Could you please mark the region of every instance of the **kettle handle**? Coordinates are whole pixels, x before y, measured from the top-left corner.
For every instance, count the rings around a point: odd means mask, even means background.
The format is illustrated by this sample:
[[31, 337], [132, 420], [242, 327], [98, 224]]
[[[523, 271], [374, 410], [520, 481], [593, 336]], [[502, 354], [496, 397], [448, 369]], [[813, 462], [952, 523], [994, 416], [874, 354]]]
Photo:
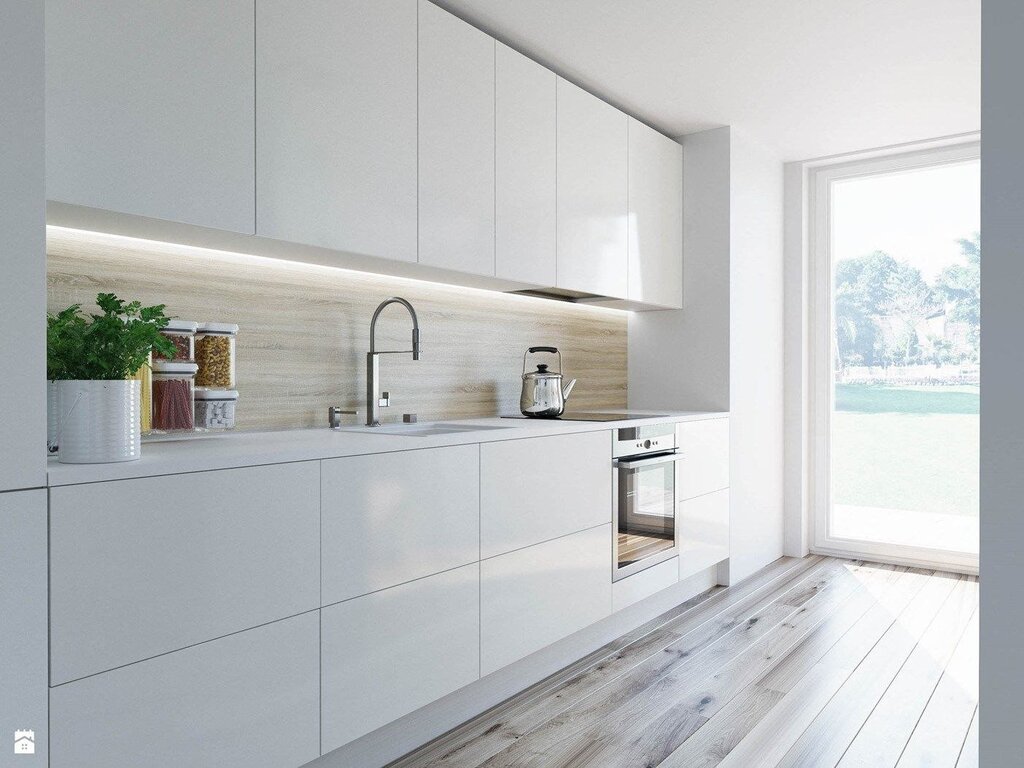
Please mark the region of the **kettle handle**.
[[523, 364], [523, 373], [525, 376], [526, 370], [526, 359], [528, 354], [539, 352], [545, 352], [559, 355], [558, 358], [559, 373], [561, 373], [562, 367], [561, 356], [560, 352], [556, 347], [548, 346], [536, 346], [528, 348], [527, 353], [524, 353]]

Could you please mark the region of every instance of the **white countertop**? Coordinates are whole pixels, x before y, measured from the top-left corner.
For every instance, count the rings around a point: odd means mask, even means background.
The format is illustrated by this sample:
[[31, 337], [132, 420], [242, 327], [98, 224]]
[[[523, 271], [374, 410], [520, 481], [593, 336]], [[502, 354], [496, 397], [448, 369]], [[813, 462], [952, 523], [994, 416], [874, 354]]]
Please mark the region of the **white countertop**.
[[[52, 458], [48, 464], [48, 486], [57, 486], [193, 472], [411, 450], [613, 429], [630, 426], [726, 417], [729, 413], [700, 411], [666, 412], [631, 411], [634, 413], [653, 413], [652, 418], [597, 422], [528, 419], [485, 418], [442, 422], [483, 428], [478, 431], [465, 431], [436, 435], [407, 435], [377, 432], [357, 425], [346, 425], [338, 430], [319, 428], [273, 431], [243, 431], [189, 435], [180, 439], [144, 442], [141, 459], [129, 462], [102, 464], [63, 464]], [[425, 427], [428, 422], [412, 426]]]

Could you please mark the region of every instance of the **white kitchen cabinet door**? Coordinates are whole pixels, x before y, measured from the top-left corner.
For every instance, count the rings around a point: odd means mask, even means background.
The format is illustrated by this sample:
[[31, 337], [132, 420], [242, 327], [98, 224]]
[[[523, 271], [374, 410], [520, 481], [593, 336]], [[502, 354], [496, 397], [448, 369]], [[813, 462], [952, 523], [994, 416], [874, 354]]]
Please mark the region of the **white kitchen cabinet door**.
[[51, 682], [55, 685], [319, 607], [320, 468], [318, 462], [296, 463], [57, 487], [50, 490], [50, 550]]
[[612, 598], [611, 524], [607, 524], [482, 561], [480, 593], [481, 619], [481, 673], [486, 675], [534, 652], [610, 615]]
[[628, 208], [627, 149], [627, 115], [573, 84], [559, 77], [557, 87], [557, 287], [565, 290], [626, 299], [628, 278], [627, 255]]
[[629, 213], [628, 250], [628, 299], [665, 308], [681, 308], [683, 275], [682, 234], [682, 146], [630, 116], [628, 123], [628, 191]]
[[677, 583], [679, 579], [679, 563], [676, 557], [645, 569], [613, 583], [613, 611], [618, 611], [623, 609]]
[[729, 487], [729, 419], [721, 418], [677, 423], [676, 434], [678, 448], [683, 454], [683, 459], [677, 462], [677, 498], [682, 501]]
[[327, 460], [322, 463], [322, 605], [327, 605], [479, 560], [479, 448], [476, 444]]
[[254, 233], [254, 0], [182, 3], [175, 0], [104, 0], [97, 2], [46, 0], [46, 195], [51, 200], [250, 234]]
[[51, 768], [182, 768], [186, 766], [216, 766], [220, 768], [292, 768], [319, 757], [319, 615], [315, 611], [50, 689]]
[[729, 527], [730, 523], [729, 490], [725, 489], [680, 502], [677, 514], [677, 529], [680, 542], [679, 560], [679, 579], [684, 579], [724, 560], [729, 557]]
[[257, 235], [413, 263], [417, 256], [417, 0], [370, 2], [366, 0], [261, 0], [257, 5], [256, 81], [257, 85]]
[[554, 73], [503, 44], [497, 43], [495, 65], [496, 72], [495, 117], [496, 228], [495, 245], [496, 276], [545, 287], [555, 286], [556, 194], [556, 77]]
[[419, 262], [472, 274], [494, 275], [494, 203], [495, 199], [494, 72], [495, 40], [426, 0], [419, 1]]
[[612, 497], [611, 437], [608, 431], [594, 432], [488, 443], [480, 445], [480, 551], [483, 559], [612, 521]]
[[479, 678], [479, 567], [476, 563], [322, 609], [322, 749], [326, 753], [472, 682]]

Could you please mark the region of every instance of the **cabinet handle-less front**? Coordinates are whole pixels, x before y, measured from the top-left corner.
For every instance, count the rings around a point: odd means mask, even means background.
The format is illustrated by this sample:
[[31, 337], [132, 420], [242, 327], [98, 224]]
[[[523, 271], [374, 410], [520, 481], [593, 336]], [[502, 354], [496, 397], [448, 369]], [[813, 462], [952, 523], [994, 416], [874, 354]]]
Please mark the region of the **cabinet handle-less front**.
[[680, 453], [670, 453], [661, 455], [635, 459], [625, 459], [615, 460], [613, 463], [616, 468], [630, 470], [659, 464], [672, 463], [676, 462], [684, 458], [684, 454]]

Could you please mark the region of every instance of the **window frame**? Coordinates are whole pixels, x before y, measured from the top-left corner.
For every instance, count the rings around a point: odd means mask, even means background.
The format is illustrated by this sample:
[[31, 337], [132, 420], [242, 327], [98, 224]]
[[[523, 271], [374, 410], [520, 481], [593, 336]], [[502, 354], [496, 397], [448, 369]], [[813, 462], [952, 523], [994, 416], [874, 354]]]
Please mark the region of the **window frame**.
[[809, 522], [810, 551], [816, 554], [883, 561], [921, 567], [940, 568], [974, 574], [978, 573], [978, 555], [973, 553], [851, 539], [834, 536], [830, 528], [832, 505], [831, 452], [831, 421], [834, 405], [832, 326], [833, 322], [833, 297], [831, 253], [832, 185], [839, 181], [975, 161], [980, 159], [980, 141], [973, 141], [878, 156], [810, 168], [808, 176], [808, 206], [807, 229], [809, 290], [808, 295], [808, 364], [810, 376], [808, 399], [810, 448], [808, 452], [809, 492], [812, 507]]

